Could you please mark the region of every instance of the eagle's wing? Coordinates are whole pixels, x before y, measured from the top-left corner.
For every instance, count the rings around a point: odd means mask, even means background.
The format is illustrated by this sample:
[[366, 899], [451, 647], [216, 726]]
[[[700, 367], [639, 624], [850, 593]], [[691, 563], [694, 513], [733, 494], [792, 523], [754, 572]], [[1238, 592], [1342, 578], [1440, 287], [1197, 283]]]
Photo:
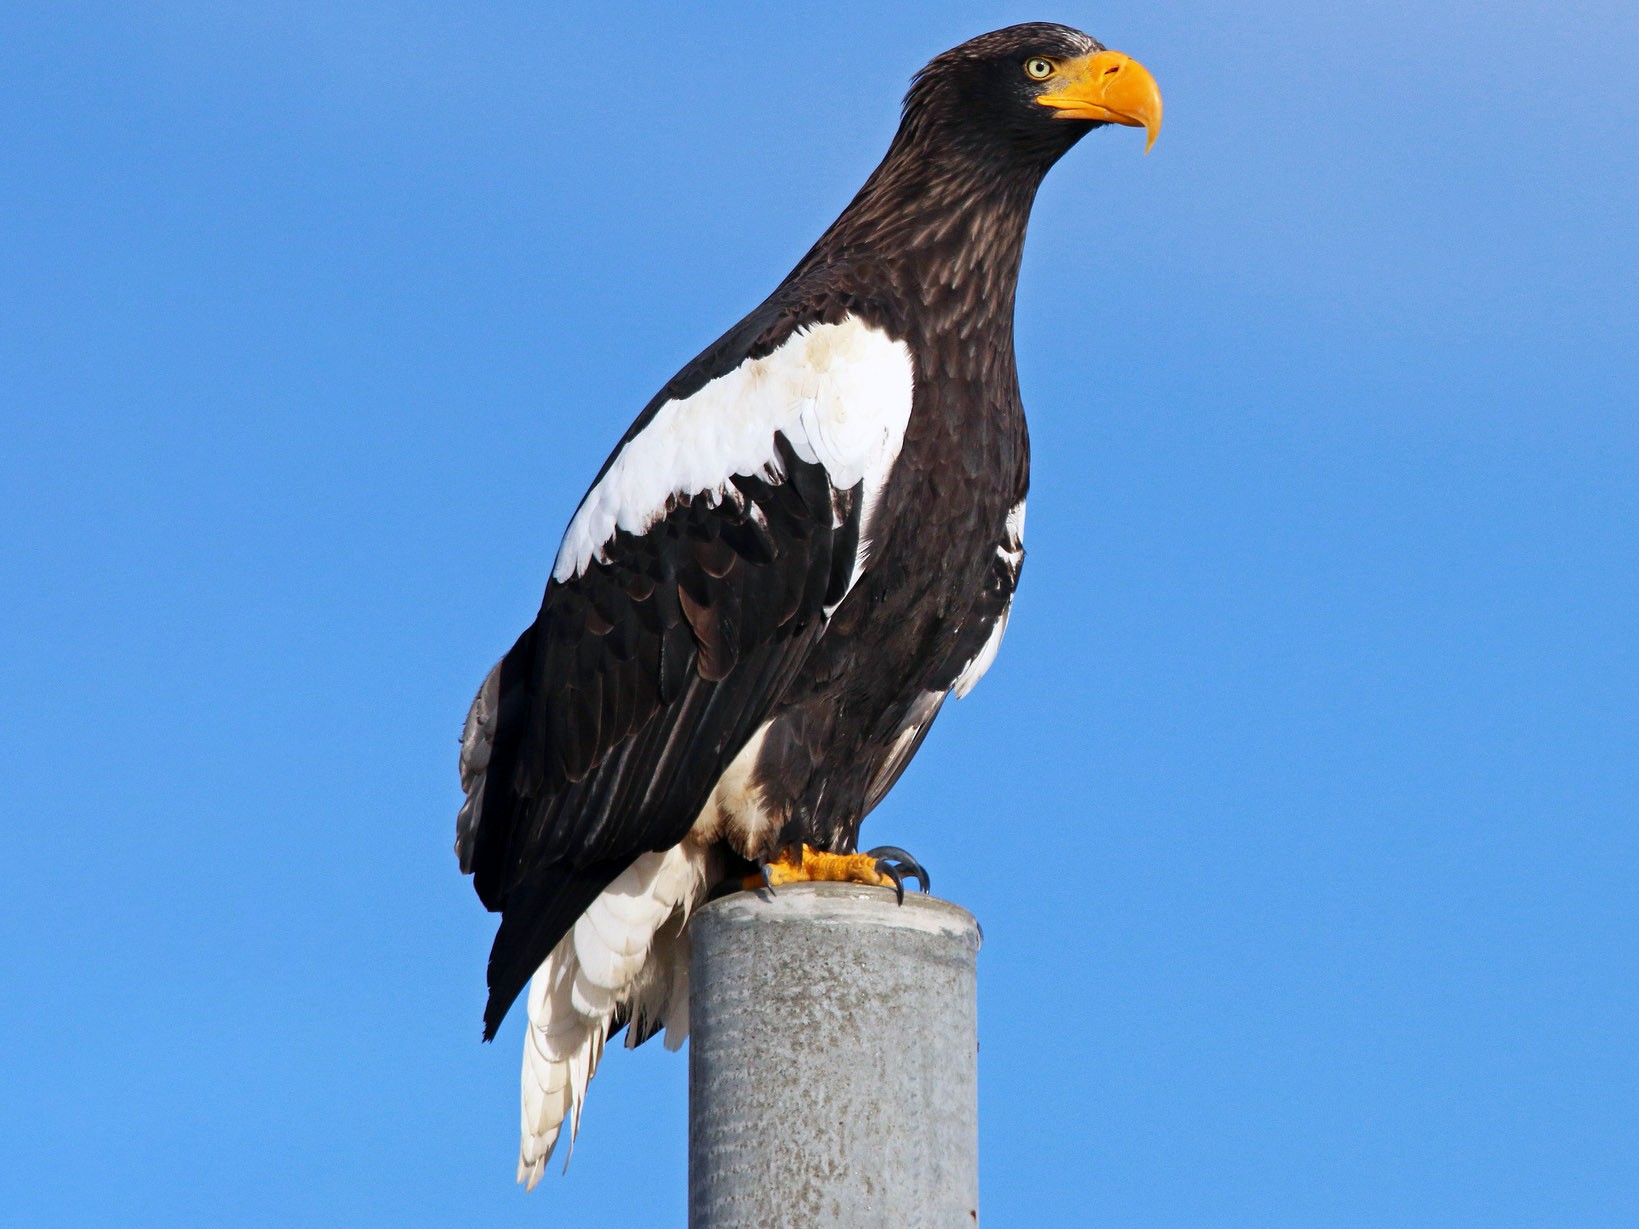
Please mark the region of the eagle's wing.
[[504, 914], [490, 960], [486, 1035], [491, 1035], [529, 977], [590, 902], [641, 853], [673, 847], [686, 835], [724, 769], [771, 711], [865, 564], [872, 507], [900, 446], [911, 407], [909, 351], [882, 332], [850, 319], [792, 329], [777, 346], [749, 344], [737, 364], [708, 350], [715, 377], [674, 380], [631, 429], [570, 522], [537, 620], [486, 679], [469, 715], [460, 762], [467, 800], [458, 820], [457, 852], [486, 907]]
[[898, 724], [889, 753], [868, 785], [863, 812], [869, 813], [890, 791], [917, 752], [948, 697], [964, 698], [994, 661], [1004, 636], [1024, 559], [1023, 537], [1025, 506], [1023, 497], [1007, 515], [1002, 540], [997, 544], [980, 589], [966, 615], [959, 623], [943, 669], [930, 675], [928, 688], [907, 701], [898, 718]]

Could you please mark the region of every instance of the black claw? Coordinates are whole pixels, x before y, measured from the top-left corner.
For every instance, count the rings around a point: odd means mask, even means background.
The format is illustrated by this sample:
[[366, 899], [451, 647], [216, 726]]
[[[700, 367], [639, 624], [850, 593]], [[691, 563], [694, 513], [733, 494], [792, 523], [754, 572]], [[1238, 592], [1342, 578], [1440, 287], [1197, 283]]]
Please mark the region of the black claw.
[[896, 900], [899, 905], [903, 905], [904, 895], [903, 874], [895, 864], [885, 859], [879, 859], [875, 864], [876, 871], [889, 877], [893, 882], [896, 893]]
[[891, 876], [899, 887], [899, 897], [902, 904], [903, 897], [902, 879], [907, 876], [918, 881], [921, 892], [925, 894], [931, 892], [931, 882], [927, 871], [918, 861], [902, 848], [891, 846], [880, 846], [866, 851], [866, 856], [878, 859], [877, 868], [880, 872]]
[[763, 862], [759, 864], [760, 872], [766, 889], [770, 896], [777, 895], [771, 874], [771, 863]]

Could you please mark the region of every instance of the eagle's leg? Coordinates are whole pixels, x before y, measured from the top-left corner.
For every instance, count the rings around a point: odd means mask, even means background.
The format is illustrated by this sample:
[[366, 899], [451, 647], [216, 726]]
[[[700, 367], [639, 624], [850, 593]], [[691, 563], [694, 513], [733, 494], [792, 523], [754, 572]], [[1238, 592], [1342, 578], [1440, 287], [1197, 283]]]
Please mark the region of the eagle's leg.
[[761, 865], [760, 874], [746, 877], [745, 886], [749, 890], [763, 885], [772, 890], [786, 884], [798, 882], [851, 882], [893, 888], [899, 901], [903, 901], [905, 877], [916, 879], [924, 893], [930, 889], [928, 872], [904, 850], [890, 846], [878, 847], [864, 853], [840, 854], [825, 852], [805, 843], [781, 851], [775, 859]]

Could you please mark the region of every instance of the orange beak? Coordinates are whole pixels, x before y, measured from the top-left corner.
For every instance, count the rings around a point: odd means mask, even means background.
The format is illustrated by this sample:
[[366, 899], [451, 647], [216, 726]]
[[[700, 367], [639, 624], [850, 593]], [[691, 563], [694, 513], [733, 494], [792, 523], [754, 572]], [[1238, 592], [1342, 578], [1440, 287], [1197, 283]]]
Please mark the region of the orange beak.
[[1147, 134], [1146, 155], [1154, 144], [1161, 127], [1163, 106], [1159, 89], [1153, 77], [1141, 64], [1120, 52], [1103, 51], [1086, 57], [1066, 62], [1058, 72], [1054, 90], [1037, 98], [1036, 103], [1055, 109], [1058, 118], [1090, 120], [1145, 128]]

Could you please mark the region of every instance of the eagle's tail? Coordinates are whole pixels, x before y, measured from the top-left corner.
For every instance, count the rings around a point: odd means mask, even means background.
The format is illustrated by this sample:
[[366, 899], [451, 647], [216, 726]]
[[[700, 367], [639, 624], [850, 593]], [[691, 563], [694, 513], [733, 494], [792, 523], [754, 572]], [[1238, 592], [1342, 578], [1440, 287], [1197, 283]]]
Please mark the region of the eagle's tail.
[[637, 1045], [663, 1027], [667, 1048], [678, 1048], [688, 1032], [688, 947], [684, 926], [705, 882], [701, 858], [682, 847], [642, 855], [594, 899], [536, 972], [530, 986], [521, 1083], [521, 1138], [517, 1180], [533, 1190], [558, 1143], [567, 1119], [572, 1147], [588, 1082], [594, 1073], [609, 1035], [629, 1023], [627, 1045]]

